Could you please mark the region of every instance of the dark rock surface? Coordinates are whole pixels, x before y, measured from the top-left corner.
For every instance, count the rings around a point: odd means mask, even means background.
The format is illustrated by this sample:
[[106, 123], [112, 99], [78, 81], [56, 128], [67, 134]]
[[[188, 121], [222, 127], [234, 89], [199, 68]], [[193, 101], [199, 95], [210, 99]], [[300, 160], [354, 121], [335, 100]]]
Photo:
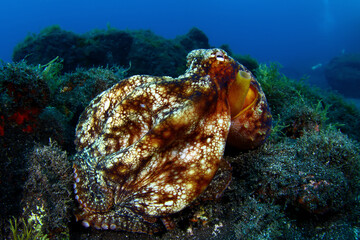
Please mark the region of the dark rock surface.
[[57, 57], [63, 59], [63, 72], [71, 72], [75, 71], [77, 67], [92, 68], [90, 67], [109, 66], [132, 66], [129, 70], [129, 74], [139, 74], [164, 75], [177, 76], [183, 73], [186, 68], [186, 56], [189, 51], [199, 48], [210, 48], [207, 36], [200, 30], [196, 28], [192, 28], [187, 34], [179, 36], [174, 39], [166, 39], [148, 30], [125, 31], [116, 29], [96, 30], [81, 35], [66, 31], [57, 26], [51, 26], [41, 31], [40, 33], [29, 36], [22, 42], [17, 45], [13, 53], [13, 61], [16, 62], [25, 59], [27, 63], [44, 65]]
[[336, 90], [348, 97], [360, 98], [360, 54], [348, 54], [333, 58], [325, 67], [325, 75], [328, 82], [331, 87]]

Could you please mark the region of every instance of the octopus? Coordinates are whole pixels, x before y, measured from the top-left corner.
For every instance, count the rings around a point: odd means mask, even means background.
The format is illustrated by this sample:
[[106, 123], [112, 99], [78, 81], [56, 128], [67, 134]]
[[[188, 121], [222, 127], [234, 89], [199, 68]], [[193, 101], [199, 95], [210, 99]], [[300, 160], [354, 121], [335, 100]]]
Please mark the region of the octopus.
[[74, 169], [74, 193], [79, 206], [76, 218], [83, 226], [106, 230], [121, 230], [151, 234], [175, 227], [170, 215], [178, 212], [191, 205], [195, 200], [220, 196], [231, 180], [231, 167], [223, 158], [226, 143], [241, 149], [253, 149], [264, 143], [270, 132], [272, 117], [263, 91], [253, 75], [242, 65], [229, 56], [226, 52], [220, 49], [198, 49], [190, 52], [187, 57], [187, 71], [178, 78], [137, 75], [123, 80], [94, 98], [82, 114], [76, 129], [76, 151]]

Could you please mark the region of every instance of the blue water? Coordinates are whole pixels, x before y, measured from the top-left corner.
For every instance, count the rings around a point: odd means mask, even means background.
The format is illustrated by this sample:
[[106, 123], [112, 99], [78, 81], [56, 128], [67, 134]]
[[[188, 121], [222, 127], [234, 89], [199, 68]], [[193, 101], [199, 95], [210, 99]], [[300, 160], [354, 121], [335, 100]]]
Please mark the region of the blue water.
[[250, 0], [246, 1], [242, 0], [184, 0], [178, 1], [150, 0], [131, 0], [127, 1], [113, 0], [19, 0], [2, 0], [0, 7], [0, 59], [10, 62], [13, 49], [18, 42], [23, 40], [28, 33], [37, 33], [46, 26], [57, 24], [64, 29], [79, 33], [83, 33], [95, 28], [105, 29], [108, 24], [119, 29], [150, 29], [159, 35], [170, 38], [187, 33], [190, 28], [194, 26], [202, 29], [209, 38], [211, 45], [218, 46], [225, 43], [229, 44], [234, 53], [249, 54], [260, 62], [275, 61], [279, 62], [291, 73], [302, 75], [311, 72], [311, 67], [319, 63], [325, 63], [335, 56], [345, 53], [360, 52], [360, 0]]

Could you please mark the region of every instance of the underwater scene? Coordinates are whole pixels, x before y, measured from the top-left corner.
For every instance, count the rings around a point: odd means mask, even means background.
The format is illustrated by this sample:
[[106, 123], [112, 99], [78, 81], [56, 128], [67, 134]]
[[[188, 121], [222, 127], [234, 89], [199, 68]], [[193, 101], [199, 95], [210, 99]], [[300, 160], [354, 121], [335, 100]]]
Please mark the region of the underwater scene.
[[181, 239], [299, 239], [360, 239], [360, 2], [356, 0], [285, 1], [281, 0], [166, 1], [62, 0], [19, 0], [1, 3], [0, 85], [0, 239], [156, 239], [160, 240]]

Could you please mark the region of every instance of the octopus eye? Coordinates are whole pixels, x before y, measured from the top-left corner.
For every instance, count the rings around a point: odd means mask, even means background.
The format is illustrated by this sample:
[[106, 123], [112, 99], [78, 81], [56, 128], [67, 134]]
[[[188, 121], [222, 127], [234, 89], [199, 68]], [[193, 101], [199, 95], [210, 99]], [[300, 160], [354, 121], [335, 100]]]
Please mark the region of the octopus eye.
[[236, 79], [232, 84], [230, 88], [229, 97], [228, 97], [230, 105], [231, 111], [231, 116], [234, 117], [238, 115], [246, 105], [246, 100], [247, 100], [250, 87], [250, 83], [252, 78], [250, 73], [243, 71], [240, 70], [236, 75]]
[[219, 61], [224, 61], [224, 54], [223, 53], [219, 51], [219, 52], [216, 53], [216, 59]]

